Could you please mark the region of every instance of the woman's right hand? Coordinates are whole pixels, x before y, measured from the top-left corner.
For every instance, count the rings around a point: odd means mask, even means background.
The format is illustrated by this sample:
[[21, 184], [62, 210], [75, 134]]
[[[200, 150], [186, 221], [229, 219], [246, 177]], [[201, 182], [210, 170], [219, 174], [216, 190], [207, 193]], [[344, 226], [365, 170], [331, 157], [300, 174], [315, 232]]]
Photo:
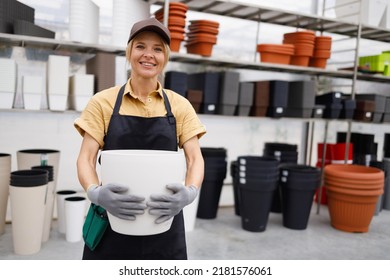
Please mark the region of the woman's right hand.
[[115, 184], [108, 184], [101, 186], [93, 185], [87, 189], [87, 195], [91, 202], [104, 208], [111, 214], [119, 218], [129, 220], [135, 220], [137, 215], [141, 215], [145, 213], [145, 209], [147, 208], [144, 197], [133, 195], [125, 194], [128, 190], [129, 187]]

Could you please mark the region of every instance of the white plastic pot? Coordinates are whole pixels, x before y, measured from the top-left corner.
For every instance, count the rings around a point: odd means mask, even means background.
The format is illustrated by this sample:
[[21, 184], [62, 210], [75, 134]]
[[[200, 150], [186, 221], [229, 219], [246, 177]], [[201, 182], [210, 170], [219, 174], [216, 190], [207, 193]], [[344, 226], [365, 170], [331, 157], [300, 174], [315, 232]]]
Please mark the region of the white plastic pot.
[[82, 231], [85, 215], [86, 207], [87, 203], [86, 202], [86, 198], [81, 196], [71, 196], [64, 199], [66, 231], [65, 233], [67, 242], [78, 242], [82, 240]]
[[[153, 150], [111, 150], [107, 151], [103, 151], [101, 155], [101, 176], [102, 184], [115, 183], [130, 187], [128, 193], [145, 197], [148, 202], [151, 194], [168, 193], [170, 191], [166, 189], [166, 185], [170, 183], [183, 183], [185, 176], [185, 162], [184, 153], [180, 152]], [[138, 215], [135, 221], [131, 221], [120, 219], [108, 213], [109, 221], [112, 229], [119, 233], [129, 235], [149, 235], [158, 234], [169, 230], [172, 223], [172, 219], [160, 224], [155, 223], [157, 216], [150, 215], [147, 208], [144, 215]]]

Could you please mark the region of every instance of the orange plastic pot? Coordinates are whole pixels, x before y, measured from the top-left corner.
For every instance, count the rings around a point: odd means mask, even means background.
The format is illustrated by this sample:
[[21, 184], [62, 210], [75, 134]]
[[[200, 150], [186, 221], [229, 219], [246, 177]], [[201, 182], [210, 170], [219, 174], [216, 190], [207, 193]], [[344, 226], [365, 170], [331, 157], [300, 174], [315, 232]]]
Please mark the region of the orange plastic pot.
[[189, 32], [194, 33], [205, 33], [209, 34], [216, 35], [219, 33], [219, 29], [217, 28], [212, 27], [208, 26], [198, 26], [198, 27], [190, 25], [189, 28]]
[[340, 191], [345, 190], [350, 190], [350, 189], [358, 191], [371, 191], [382, 190], [383, 192], [384, 186], [384, 181], [380, 182], [369, 182], [365, 183], [339, 180], [340, 179], [335, 179], [326, 177], [324, 180], [325, 185], [330, 185], [334, 187], [336, 187], [340, 189]]
[[170, 47], [171, 51], [176, 52], [178, 52], [180, 49], [181, 43], [184, 39], [184, 34], [182, 33], [175, 32], [171, 32], [171, 38]]
[[331, 50], [331, 42], [327, 43], [326, 42], [322, 43], [316, 43], [315, 45], [315, 49], [318, 50], [329, 50], [327, 51]]
[[350, 164], [330, 164], [324, 167], [324, 172], [325, 176], [330, 176], [342, 178], [346, 178], [360, 180], [367, 180], [384, 179], [384, 172], [379, 168], [360, 165]]
[[309, 62], [310, 56], [295, 56], [295, 55], [291, 57], [290, 65], [291, 63], [291, 65], [302, 66], [308, 66], [309, 64]]
[[298, 46], [295, 50], [294, 55], [297, 56], [307, 56], [312, 57], [313, 53], [313, 48], [298, 48]]
[[321, 58], [311, 57], [309, 62], [309, 66], [311, 67], [324, 68], [325, 70], [327, 63], [327, 59], [325, 58]]
[[285, 38], [283, 41], [283, 43], [290, 44], [294, 44], [294, 45], [298, 44], [302, 44], [309, 45], [314, 48], [315, 45], [313, 40], [309, 40], [303, 39], [302, 40], [298, 39], [289, 39]]
[[[169, 4], [169, 9], [170, 11], [175, 10], [179, 10], [185, 12], [188, 10], [188, 6], [186, 4], [179, 2], [172, 2], [170, 3]], [[164, 12], [164, 8], [161, 8], [154, 13], [162, 13]]]
[[264, 51], [260, 53], [260, 61], [262, 62], [273, 63], [284, 64], [288, 64], [290, 63], [291, 55], [286, 53], [282, 53]]
[[191, 20], [190, 23], [190, 25], [196, 26], [198, 25], [209, 26], [217, 28], [219, 28], [219, 22], [208, 20]]
[[320, 58], [326, 58], [326, 59], [330, 58], [331, 54], [332, 53], [328, 50], [325, 50], [315, 49], [313, 53], [313, 57]]
[[205, 42], [209, 42], [215, 44], [216, 44], [217, 40], [217, 38], [215, 35], [204, 33], [195, 33], [197, 34], [187, 33], [188, 41], [194, 41]]
[[168, 26], [169, 31], [172, 33], [179, 33], [184, 35], [185, 33], [185, 28], [178, 26]]
[[339, 230], [349, 232], [368, 232], [370, 223], [375, 213], [376, 205], [379, 195], [358, 195], [343, 193], [336, 191], [332, 188], [327, 186], [327, 195], [328, 209], [332, 226]]
[[294, 45], [288, 44], [258, 44], [257, 47], [257, 52], [274, 52], [283, 53], [294, 54]]
[[204, 56], [211, 56], [214, 44], [209, 42], [187, 42], [187, 44], [185, 46], [187, 50], [187, 53], [196, 54], [198, 54]]
[[[174, 10], [170, 9], [168, 16], [171, 17], [171, 16], [175, 16], [179, 17], [186, 18], [186, 11], [180, 10]], [[160, 11], [162, 12], [156, 12], [155, 15], [156, 18], [163, 18], [164, 14], [164, 11]]]

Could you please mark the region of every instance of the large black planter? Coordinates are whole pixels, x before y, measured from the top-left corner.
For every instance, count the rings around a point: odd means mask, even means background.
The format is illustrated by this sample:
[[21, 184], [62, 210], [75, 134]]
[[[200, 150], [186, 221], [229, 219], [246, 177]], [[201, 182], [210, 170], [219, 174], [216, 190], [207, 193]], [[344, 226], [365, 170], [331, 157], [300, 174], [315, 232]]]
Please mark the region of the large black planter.
[[212, 219], [216, 218], [219, 204], [220, 197], [223, 185], [223, 180], [216, 181], [212, 181], [204, 180], [201, 187], [198, 207], [197, 212], [197, 217], [203, 219]]
[[245, 230], [255, 232], [261, 232], [266, 230], [269, 215], [272, 202], [272, 198], [274, 194], [274, 190], [263, 190], [260, 188], [257, 189], [253, 188], [248, 188], [240, 184], [239, 186], [240, 198], [240, 212], [242, 228]]
[[[309, 218], [314, 196], [315, 193], [320, 184], [320, 170], [314, 167], [301, 165], [290, 165], [285, 167], [281, 171], [280, 181], [279, 183], [281, 194], [283, 221], [283, 226], [291, 229], [302, 230], [307, 228]], [[289, 171], [286, 176], [285, 171]]]
[[198, 207], [197, 212], [197, 217], [204, 219], [212, 219], [216, 218], [219, 204], [219, 201], [224, 181], [226, 177], [227, 171], [227, 163], [226, 159], [227, 155], [227, 150], [223, 148], [202, 147], [201, 150], [204, 159], [205, 165], [205, 169], [204, 178], [201, 189], [200, 194]]

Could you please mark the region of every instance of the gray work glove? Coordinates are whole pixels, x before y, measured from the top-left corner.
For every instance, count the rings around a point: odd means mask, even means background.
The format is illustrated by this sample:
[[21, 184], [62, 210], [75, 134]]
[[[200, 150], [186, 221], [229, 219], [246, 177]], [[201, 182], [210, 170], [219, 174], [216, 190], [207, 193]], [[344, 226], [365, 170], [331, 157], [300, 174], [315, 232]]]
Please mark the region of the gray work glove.
[[150, 197], [151, 201], [148, 201], [146, 205], [150, 207], [149, 214], [159, 216], [155, 221], [156, 224], [162, 223], [168, 220], [179, 213], [185, 206], [193, 202], [198, 194], [198, 188], [192, 185], [187, 187], [182, 184], [167, 184], [166, 188], [174, 192], [171, 194], [155, 194]]
[[142, 202], [146, 199], [143, 197], [133, 195], [125, 194], [128, 190], [128, 187], [120, 185], [109, 184], [102, 186], [93, 186], [89, 187], [87, 191], [87, 195], [91, 202], [106, 209], [112, 215], [122, 219], [129, 220], [135, 220], [137, 215], [143, 215], [147, 206]]

